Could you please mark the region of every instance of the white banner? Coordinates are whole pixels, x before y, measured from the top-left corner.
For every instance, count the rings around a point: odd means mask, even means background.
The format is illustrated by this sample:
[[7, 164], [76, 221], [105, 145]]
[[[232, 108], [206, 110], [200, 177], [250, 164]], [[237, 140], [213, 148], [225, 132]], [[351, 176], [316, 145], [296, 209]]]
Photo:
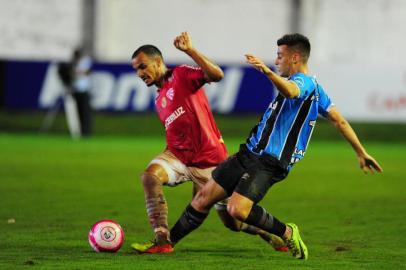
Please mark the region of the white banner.
[[373, 67], [360, 64], [343, 65], [334, 65], [326, 64], [316, 66], [314, 69], [319, 82], [323, 86], [338, 108], [346, 118], [357, 121], [384, 122], [391, 121], [402, 122], [406, 122], [406, 68], [394, 68], [382, 66], [377, 66]]

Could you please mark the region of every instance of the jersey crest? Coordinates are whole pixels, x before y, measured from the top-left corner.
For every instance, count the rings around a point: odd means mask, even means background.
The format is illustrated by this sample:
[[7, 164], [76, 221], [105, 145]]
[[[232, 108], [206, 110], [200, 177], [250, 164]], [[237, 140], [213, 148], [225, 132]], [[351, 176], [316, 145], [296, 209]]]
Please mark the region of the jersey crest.
[[165, 108], [167, 104], [167, 101], [165, 97], [162, 97], [161, 102], [162, 109], [163, 108]]

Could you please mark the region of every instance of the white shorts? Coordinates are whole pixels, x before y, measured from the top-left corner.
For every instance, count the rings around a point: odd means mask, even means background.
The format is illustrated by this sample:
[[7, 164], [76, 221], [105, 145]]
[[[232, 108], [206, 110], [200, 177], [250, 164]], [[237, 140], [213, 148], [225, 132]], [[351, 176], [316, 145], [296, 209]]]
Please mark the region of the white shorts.
[[188, 167], [184, 164], [173, 154], [169, 150], [165, 150], [163, 153], [157, 156], [151, 161], [149, 165], [156, 164], [161, 166], [166, 172], [168, 176], [168, 183], [165, 185], [171, 186], [175, 186], [188, 181], [192, 181], [194, 183], [200, 188], [211, 179], [211, 174], [215, 167], [211, 167], [203, 169], [195, 167]]

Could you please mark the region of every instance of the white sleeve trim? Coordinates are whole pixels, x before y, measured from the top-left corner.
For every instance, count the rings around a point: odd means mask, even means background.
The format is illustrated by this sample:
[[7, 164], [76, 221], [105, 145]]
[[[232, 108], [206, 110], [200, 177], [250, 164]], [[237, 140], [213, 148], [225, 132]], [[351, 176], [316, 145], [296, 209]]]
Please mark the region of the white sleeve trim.
[[330, 111], [332, 107], [335, 107], [335, 105], [332, 101], [331, 103], [326, 110], [328, 113]]

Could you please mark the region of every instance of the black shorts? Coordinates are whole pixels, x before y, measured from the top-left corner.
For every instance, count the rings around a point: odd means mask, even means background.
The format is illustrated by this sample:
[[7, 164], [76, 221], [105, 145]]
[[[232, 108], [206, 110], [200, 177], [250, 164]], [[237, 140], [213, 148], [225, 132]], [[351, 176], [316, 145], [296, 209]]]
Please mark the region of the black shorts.
[[255, 203], [258, 203], [266, 194], [269, 188], [274, 184], [286, 178], [288, 170], [282, 167], [279, 160], [269, 155], [263, 156], [258, 156], [250, 152], [245, 145], [240, 145], [240, 151], [226, 160], [217, 167], [212, 173], [213, 178], [219, 185], [223, 187], [230, 197], [234, 191], [250, 199]]

